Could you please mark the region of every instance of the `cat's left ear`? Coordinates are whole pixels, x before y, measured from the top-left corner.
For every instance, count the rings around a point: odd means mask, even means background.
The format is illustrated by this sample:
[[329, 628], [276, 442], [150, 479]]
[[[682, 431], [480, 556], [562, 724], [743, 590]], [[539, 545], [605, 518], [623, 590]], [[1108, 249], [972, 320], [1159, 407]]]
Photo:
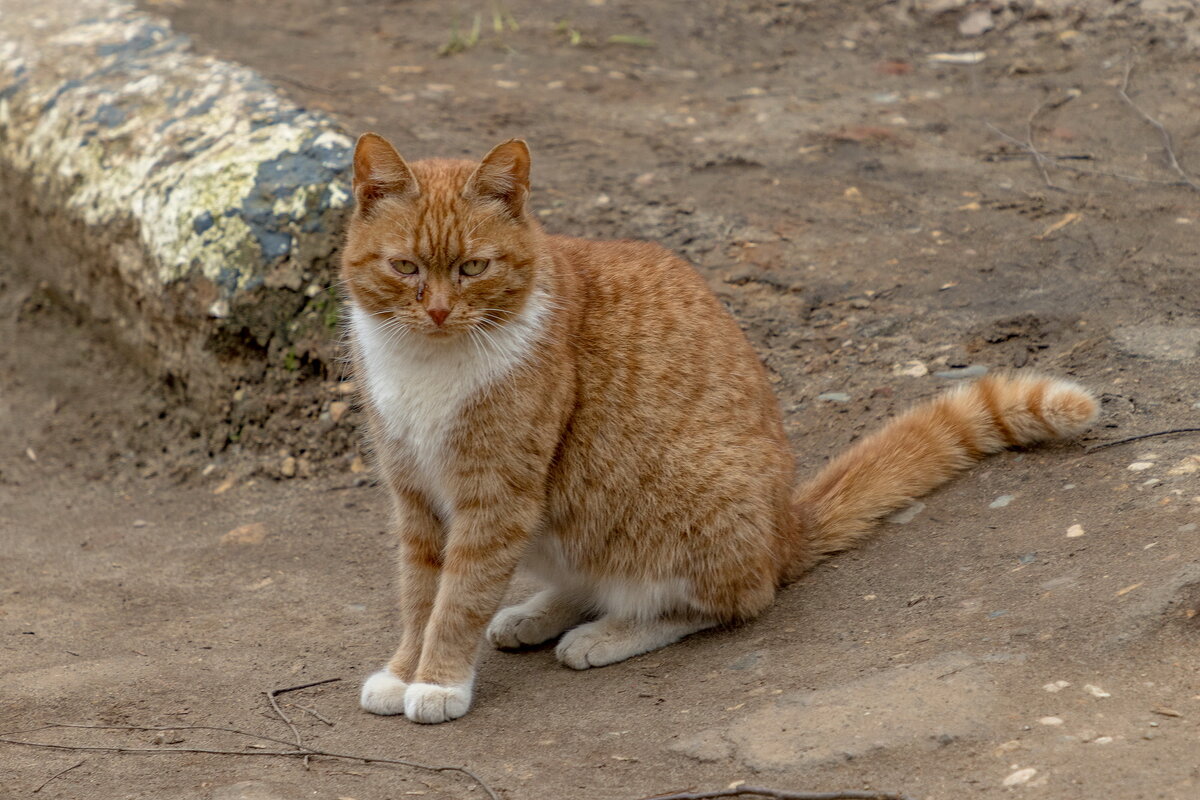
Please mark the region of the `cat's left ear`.
[[526, 143], [519, 139], [513, 139], [496, 146], [485, 157], [466, 183], [463, 193], [465, 198], [498, 201], [513, 218], [519, 220], [524, 217], [526, 200], [529, 194], [530, 154]]
[[356, 146], [353, 161], [354, 172], [353, 189], [360, 213], [368, 214], [381, 199], [388, 196], [406, 199], [414, 199], [420, 194], [420, 188], [408, 165], [389, 142], [378, 134], [366, 133], [359, 138]]

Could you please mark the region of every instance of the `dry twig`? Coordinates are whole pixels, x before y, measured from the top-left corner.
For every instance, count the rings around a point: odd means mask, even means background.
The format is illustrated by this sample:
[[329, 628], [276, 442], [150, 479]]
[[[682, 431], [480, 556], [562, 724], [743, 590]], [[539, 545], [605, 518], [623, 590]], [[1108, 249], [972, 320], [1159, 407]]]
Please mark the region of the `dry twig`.
[[[1058, 169], [1065, 170], [1088, 177], [1117, 179], [1129, 182], [1172, 187], [1181, 187], [1189, 185], [1185, 180], [1163, 180], [1102, 170], [1087, 169], [1067, 162], [1075, 160], [1086, 160], [1076, 155], [1049, 155], [1038, 150], [1026, 142], [1013, 136], [989, 122], [985, 121], [984, 125], [990, 130], [1007, 141], [1020, 148], [1033, 159], [1040, 169], [1048, 164]], [[1070, 191], [1049, 182], [1048, 187], [1063, 191]], [[1095, 160], [1090, 156], [1088, 160]]]
[[828, 792], [797, 792], [785, 790], [778, 790], [761, 787], [740, 786], [736, 788], [696, 793], [689, 792], [648, 797], [641, 800], [707, 800], [711, 798], [719, 798], [749, 795], [771, 798], [778, 800], [913, 800], [908, 795], [884, 792], [851, 790]]
[[326, 679], [299, 685], [272, 690], [273, 695], [277, 695], [309, 688], [334, 682], [339, 682], [341, 678], [336, 677], [334, 678]]
[[998, 135], [1028, 153], [1042, 176], [1046, 186], [1054, 191], [1066, 192], [1070, 191], [1053, 183], [1049, 177], [1046, 167], [1047, 163], [1056, 164], [1055, 160], [1040, 151], [1030, 142], [1021, 140], [1011, 135], [986, 120], [984, 125]]
[[367, 764], [375, 763], [397, 765], [430, 772], [454, 772], [468, 778], [480, 787], [491, 800], [500, 800], [489, 785], [473, 772], [465, 767], [430, 765], [408, 760], [372, 757], [341, 753], [303, 746], [290, 750], [256, 750], [240, 751], [210, 748], [136, 748], [113, 746], [92, 746], [55, 744], [12, 739], [12, 735], [55, 729], [119, 730], [145, 732], [172, 731], [210, 731], [227, 733], [291, 747], [292, 743], [285, 740], [231, 728], [199, 725], [154, 727], [142, 726], [92, 725], [68, 723], [49, 723], [38, 728], [13, 732], [0, 737], [0, 743], [39, 748], [69, 751], [106, 752], [129, 754], [151, 754], [190, 753], [239, 756], [276, 756], [281, 757], [318, 756]]
[[[294, 735], [297, 748], [303, 747], [300, 733], [291, 720], [283, 711], [277, 702], [276, 697], [281, 694], [339, 681], [341, 678], [332, 678], [290, 687], [280, 688], [265, 692], [274, 711], [288, 726]], [[309, 755], [305, 755], [303, 761], [305, 769], [309, 769], [310, 759]], [[321, 717], [310, 711], [314, 716]], [[327, 720], [322, 720], [330, 724]]]
[[[282, 710], [275, 699], [275, 691], [264, 692], [268, 698], [271, 707], [280, 718], [291, 730], [295, 738], [295, 744], [297, 748], [303, 748], [303, 745], [300, 733], [290, 719]], [[305, 755], [303, 761], [306, 771], [309, 767], [310, 757]]]
[[312, 708], [298, 704], [291, 704], [296, 708], [314, 717], [329, 726], [333, 728], [336, 724]]
[[47, 785], [52, 781], [66, 773], [86, 763], [86, 758], [56, 773], [48, 778], [36, 788], [32, 790], [32, 793], [38, 793]]
[[[1057, 109], [1078, 95], [1072, 92], [1057, 100], [1047, 100], [1037, 106], [1027, 119], [1026, 136], [1023, 141], [985, 120], [984, 125], [1001, 137], [1025, 151], [1031, 158], [1047, 187], [1053, 190], [1067, 192], [1072, 191], [1054, 183], [1046, 167], [1053, 167], [1089, 177], [1110, 178], [1131, 182], [1172, 187], [1187, 187], [1200, 192], [1200, 185], [1184, 171], [1177, 158], [1169, 130], [1160, 122], [1148, 114], [1133, 101], [1128, 92], [1133, 66], [1132, 57], [1126, 67], [1123, 82], [1118, 94], [1142, 119], [1154, 127], [1160, 134], [1169, 167], [1180, 177], [1176, 180], [1162, 180], [1109, 171], [1088, 169], [1064, 161], [1081, 160], [1078, 156], [1052, 156], [1038, 150], [1034, 142], [1034, 125], [1037, 117], [1045, 111]], [[1085, 160], [1094, 160], [1090, 156]]]
[[1038, 168], [1047, 187], [1059, 191], [1067, 192], [1071, 191], [1052, 183], [1045, 165], [1050, 160], [1035, 147], [1034, 140], [1034, 127], [1036, 119], [1043, 111], [1058, 109], [1076, 97], [1077, 93], [1069, 93], [1057, 100], [1047, 99], [1032, 111], [1027, 120], [1025, 146], [1033, 158], [1034, 162]]
[[1159, 132], [1167, 158], [1168, 164], [1175, 173], [1180, 176], [1182, 183], [1199, 192], [1200, 186], [1184, 171], [1177, 158], [1173, 146], [1171, 134], [1163, 124], [1148, 114], [1135, 103], [1128, 94], [1128, 90], [1133, 69], [1134, 63], [1131, 56], [1126, 66], [1123, 82], [1118, 94], [1134, 111]]
[[1072, 100], [1078, 95], [1074, 93], [1069, 93], [1057, 100], [1048, 99], [1039, 104], [1031, 113], [1027, 119], [1026, 126], [1026, 137], [1023, 141], [1009, 134], [987, 121], [984, 122], [985, 126], [1000, 136], [1024, 150], [1030, 157], [1040, 173], [1047, 188], [1066, 193], [1072, 191], [1054, 183], [1051, 179], [1046, 164], [1056, 165], [1058, 157], [1048, 156], [1037, 149], [1034, 143], [1034, 126], [1036, 119], [1042, 112], [1059, 108]]
[[1088, 447], [1084, 453], [1087, 454], [1103, 449], [1145, 439], [1175, 434], [1188, 433], [1196, 433], [1200, 432], [1200, 428], [1180, 428], [1138, 435], [1114, 441], [1106, 442]]

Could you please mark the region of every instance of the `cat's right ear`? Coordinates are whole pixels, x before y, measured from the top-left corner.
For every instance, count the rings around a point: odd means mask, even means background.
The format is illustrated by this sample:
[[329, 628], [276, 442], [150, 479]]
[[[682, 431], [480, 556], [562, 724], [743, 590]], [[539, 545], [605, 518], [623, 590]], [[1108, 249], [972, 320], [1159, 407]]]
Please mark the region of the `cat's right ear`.
[[353, 189], [360, 213], [369, 214], [375, 205], [386, 196], [404, 199], [414, 199], [419, 196], [419, 186], [409, 167], [392, 145], [385, 138], [373, 133], [366, 133], [359, 137], [355, 150], [353, 162], [354, 168]]

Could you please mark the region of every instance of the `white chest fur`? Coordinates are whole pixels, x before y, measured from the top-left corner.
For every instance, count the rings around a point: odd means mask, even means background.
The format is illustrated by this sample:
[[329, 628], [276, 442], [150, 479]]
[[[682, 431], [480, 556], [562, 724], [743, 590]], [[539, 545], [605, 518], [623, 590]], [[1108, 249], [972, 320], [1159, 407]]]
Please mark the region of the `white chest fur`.
[[545, 324], [549, 306], [544, 295], [535, 293], [521, 314], [499, 328], [488, 329], [487, 336], [458, 336], [448, 340], [435, 340], [418, 333], [399, 333], [352, 304], [350, 325], [360, 349], [368, 398], [383, 421], [381, 434], [396, 445], [406, 449], [414, 465], [413, 483], [425, 490], [442, 518], [449, 521], [454, 509], [454, 499], [444, 478], [450, 452], [446, 441], [460, 421], [467, 402], [527, 361]]

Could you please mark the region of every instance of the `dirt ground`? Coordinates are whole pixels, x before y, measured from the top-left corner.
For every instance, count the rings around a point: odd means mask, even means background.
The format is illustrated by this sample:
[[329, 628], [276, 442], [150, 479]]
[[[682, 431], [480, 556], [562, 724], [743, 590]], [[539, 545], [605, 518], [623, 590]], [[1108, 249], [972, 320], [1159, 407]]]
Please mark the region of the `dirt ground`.
[[[428, 728], [358, 710], [358, 684], [396, 645], [385, 496], [350, 465], [357, 413], [330, 419], [336, 385], [311, 381], [289, 429], [235, 446], [205, 437], [206, 421], [132, 370], [14, 264], [0, 270], [0, 734], [47, 724], [228, 727], [291, 741], [263, 692], [337, 678], [278, 698], [307, 745], [327, 751], [471, 768], [500, 798], [621, 800], [746, 783], [799, 791], [876, 788], [931, 800], [1018, 793], [1051, 798], [1194, 798], [1200, 795], [1200, 435], [1182, 433], [1089, 452], [1085, 446], [1165, 429], [1200, 427], [1200, 193], [1171, 168], [1158, 130], [1120, 96], [1131, 64], [1127, 97], [1168, 129], [1182, 170], [1200, 170], [1197, 20], [1165, 3], [1043, 4], [1049, 11], [998, 11], [982, 38], [962, 36], [963, 11], [920, 13], [899, 2], [459, 2], [148, 0], [206, 51], [257, 67], [297, 101], [392, 138], [406, 157], [480, 155], [505, 137], [524, 136], [534, 151], [535, 208], [555, 233], [655, 239], [691, 258], [735, 314], [770, 367], [805, 472], [893, 413], [952, 384], [964, 368], [1032, 368], [1081, 380], [1103, 398], [1104, 416], [1083, 442], [994, 457], [786, 591], [761, 619], [602, 669], [576, 673], [558, 666], [550, 649], [483, 655], [475, 709], [459, 722]], [[46, 730], [6, 737], [80, 746], [235, 750], [244, 756], [57, 751], [0, 743], [0, 796], [57, 798], [484, 798], [484, 790], [461, 774], [321, 758], [309, 765], [262, 752], [284, 746], [216, 731]], [[249, 389], [241, 401], [287, 410], [287, 388]], [[931, 54], [984, 52], [977, 64], [939, 63]], [[275, 466], [298, 457], [295, 479]]]

